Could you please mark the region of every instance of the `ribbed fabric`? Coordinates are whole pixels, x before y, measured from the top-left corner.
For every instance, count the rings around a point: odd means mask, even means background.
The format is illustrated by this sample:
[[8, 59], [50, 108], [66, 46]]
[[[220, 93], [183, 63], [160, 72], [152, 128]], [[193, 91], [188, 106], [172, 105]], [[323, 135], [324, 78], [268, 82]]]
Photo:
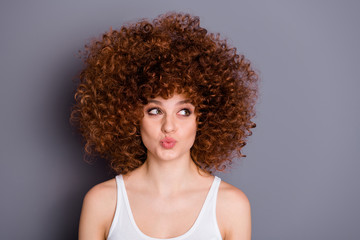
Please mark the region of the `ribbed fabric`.
[[214, 180], [208, 193], [206, 199], [196, 220], [192, 227], [183, 235], [172, 238], [163, 239], [155, 238], [146, 235], [140, 230], [136, 224], [133, 216], [131, 210], [122, 175], [116, 176], [117, 190], [117, 203], [114, 218], [110, 228], [107, 240], [220, 240], [222, 239], [216, 218], [216, 202], [218, 190], [221, 180], [219, 177], [215, 176]]

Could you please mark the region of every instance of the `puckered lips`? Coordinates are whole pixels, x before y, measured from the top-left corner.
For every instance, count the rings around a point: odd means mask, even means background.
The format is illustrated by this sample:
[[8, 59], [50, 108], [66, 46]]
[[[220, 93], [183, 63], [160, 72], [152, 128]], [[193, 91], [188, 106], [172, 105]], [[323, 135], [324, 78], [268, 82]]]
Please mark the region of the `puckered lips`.
[[163, 138], [160, 142], [161, 146], [166, 149], [170, 149], [174, 147], [176, 143], [176, 140], [170, 137], [167, 137]]

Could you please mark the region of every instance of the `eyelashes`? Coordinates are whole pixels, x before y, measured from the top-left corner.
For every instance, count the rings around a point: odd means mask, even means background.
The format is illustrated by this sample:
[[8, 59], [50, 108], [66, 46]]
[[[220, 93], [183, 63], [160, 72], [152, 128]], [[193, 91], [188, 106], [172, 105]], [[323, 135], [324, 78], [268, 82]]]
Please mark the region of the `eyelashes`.
[[161, 112], [160, 109], [156, 108], [151, 108], [147, 110], [147, 113], [152, 116], [153, 115], [157, 115]]
[[182, 115], [183, 116], [187, 116], [191, 115], [191, 111], [188, 109], [186, 108], [181, 110], [180, 109], [179, 113], [182, 112], [181, 116]]
[[[150, 116], [154, 116], [158, 115], [163, 114], [163, 113], [160, 108], [153, 107], [155, 108], [150, 108], [147, 110], [146, 111]], [[182, 116], [189, 116], [193, 113], [192, 112], [191, 110], [187, 108], [184, 108], [177, 112]]]

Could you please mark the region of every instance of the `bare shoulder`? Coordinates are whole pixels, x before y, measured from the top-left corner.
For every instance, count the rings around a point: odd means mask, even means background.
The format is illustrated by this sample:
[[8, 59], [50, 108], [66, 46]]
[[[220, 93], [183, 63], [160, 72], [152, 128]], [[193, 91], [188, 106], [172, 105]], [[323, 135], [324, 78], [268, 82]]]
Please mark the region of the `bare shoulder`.
[[89, 190], [84, 197], [79, 226], [79, 239], [89, 239], [96, 240], [105, 239], [109, 230], [115, 212], [116, 204], [116, 196], [117, 192], [115, 179], [112, 179], [96, 185]]
[[228, 207], [225, 208], [228, 209], [235, 209], [239, 210], [243, 209], [244, 210], [250, 207], [250, 204], [248, 199], [244, 192], [238, 188], [222, 180], [219, 188], [218, 199], [218, 203]]
[[93, 202], [97, 203], [101, 205], [105, 205], [96, 201], [99, 200], [108, 201], [117, 200], [113, 198], [116, 197], [116, 185], [115, 178], [106, 181], [98, 184], [91, 188], [86, 194], [84, 198], [84, 201]]
[[218, 194], [217, 205], [217, 210], [216, 210], [219, 227], [223, 237], [225, 240], [240, 239], [248, 240], [251, 239], [251, 216], [250, 203], [246, 195], [238, 188], [224, 181], [221, 181]]

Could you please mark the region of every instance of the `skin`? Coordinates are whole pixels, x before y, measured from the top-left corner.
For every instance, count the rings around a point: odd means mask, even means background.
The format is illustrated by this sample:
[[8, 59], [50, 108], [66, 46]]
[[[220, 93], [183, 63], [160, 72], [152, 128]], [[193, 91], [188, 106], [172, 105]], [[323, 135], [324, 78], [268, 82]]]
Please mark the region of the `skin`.
[[[131, 208], [136, 224], [143, 233], [154, 238], [170, 238], [182, 235], [190, 229], [198, 215], [214, 178], [209, 174], [198, 170], [190, 155], [190, 149], [194, 142], [196, 135], [196, 116], [194, 112], [195, 107], [182, 95], [175, 94], [174, 96], [166, 100], [159, 97], [153, 99], [144, 108], [144, 117], [141, 121], [140, 129], [143, 142], [148, 151], [147, 159], [143, 165], [135, 170], [123, 176]], [[116, 185], [115, 178], [94, 186], [84, 198], [79, 227], [79, 240], [101, 240], [106, 239], [114, 216], [116, 204]], [[251, 240], [251, 220], [250, 205], [247, 197], [241, 190], [221, 180], [218, 194], [216, 212], [217, 221], [223, 240]], [[160, 142], [166, 137], [170, 137], [176, 140], [175, 146], [170, 149], [165, 149]], [[156, 223], [152, 219], [157, 219]]]

